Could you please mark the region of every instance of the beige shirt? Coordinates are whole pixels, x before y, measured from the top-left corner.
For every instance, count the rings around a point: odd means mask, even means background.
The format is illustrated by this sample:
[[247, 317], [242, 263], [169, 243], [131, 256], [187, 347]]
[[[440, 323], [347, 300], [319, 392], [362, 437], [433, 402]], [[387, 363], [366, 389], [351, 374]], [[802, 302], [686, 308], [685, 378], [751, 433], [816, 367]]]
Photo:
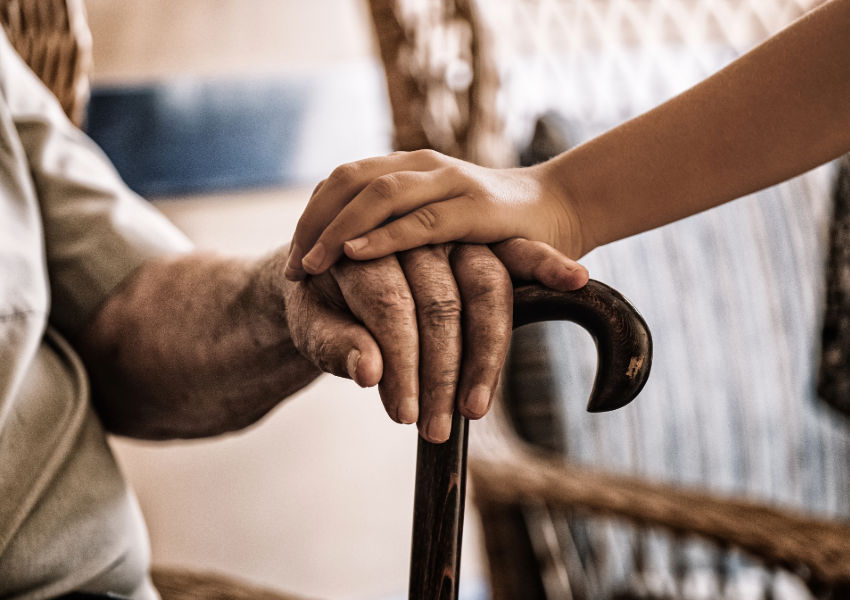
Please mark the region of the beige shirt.
[[0, 597], [19, 600], [55, 597], [73, 590], [117, 593], [141, 600], [157, 598], [147, 576], [149, 561], [147, 534], [134, 496], [124, 481], [106, 443], [102, 428], [91, 407], [86, 373], [72, 347], [66, 341], [79, 333], [113, 289], [129, 274], [149, 258], [191, 250], [189, 242], [168, 221], [126, 187], [100, 150], [68, 122], [57, 102], [13, 50], [4, 34], [0, 34]]

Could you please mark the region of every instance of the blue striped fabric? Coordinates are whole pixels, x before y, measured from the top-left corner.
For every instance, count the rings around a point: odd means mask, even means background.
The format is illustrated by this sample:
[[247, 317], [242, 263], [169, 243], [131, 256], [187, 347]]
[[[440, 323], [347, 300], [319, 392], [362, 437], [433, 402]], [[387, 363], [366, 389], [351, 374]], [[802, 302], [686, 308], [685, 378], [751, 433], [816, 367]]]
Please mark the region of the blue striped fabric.
[[611, 415], [589, 415], [582, 410], [595, 370], [595, 352], [589, 339], [574, 326], [556, 323], [545, 330], [563, 409], [568, 453], [575, 461], [726, 492], [743, 493], [830, 515], [850, 515], [847, 467], [850, 450], [848, 422], [815, 398], [815, 390], [825, 278], [826, 240], [831, 209], [831, 165], [783, 184], [675, 224], [600, 248], [583, 260], [593, 277], [610, 284], [630, 298], [646, 318], [655, 338], [653, 375], [635, 403]]

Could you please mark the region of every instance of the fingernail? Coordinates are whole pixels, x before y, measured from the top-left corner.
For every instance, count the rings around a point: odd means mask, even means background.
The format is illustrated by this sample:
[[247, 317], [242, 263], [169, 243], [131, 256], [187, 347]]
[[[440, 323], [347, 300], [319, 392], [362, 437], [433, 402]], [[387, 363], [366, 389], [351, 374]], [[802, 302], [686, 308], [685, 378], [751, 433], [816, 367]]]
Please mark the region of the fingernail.
[[315, 274], [322, 266], [326, 255], [326, 251], [323, 243], [318, 242], [302, 260], [302, 263], [308, 272], [312, 272]]
[[467, 397], [465, 405], [466, 410], [471, 414], [480, 417], [484, 416], [489, 408], [490, 400], [490, 391], [488, 387], [483, 385], [474, 387]]
[[579, 265], [572, 269], [568, 269], [565, 265], [564, 286], [565, 291], [572, 291], [586, 285], [589, 275], [586, 270], [580, 265]]
[[407, 398], [400, 403], [397, 410], [397, 419], [400, 423], [407, 424], [415, 423], [418, 419], [418, 403], [416, 398]]
[[352, 380], [359, 385], [363, 387], [361, 383], [357, 380], [356, 374], [357, 368], [361, 354], [358, 349], [352, 349], [349, 353], [347, 357], [347, 371]]
[[368, 237], [361, 237], [344, 243], [344, 245], [348, 250], [349, 252], [354, 253], [358, 252], [368, 245]]
[[293, 281], [298, 280], [302, 271], [298, 265], [302, 259], [302, 253], [297, 244], [292, 244], [284, 271], [284, 276], [288, 279]]
[[445, 441], [449, 438], [451, 431], [452, 419], [451, 415], [443, 415], [439, 416], [432, 416], [428, 423], [425, 432], [428, 440], [437, 443], [441, 443]]

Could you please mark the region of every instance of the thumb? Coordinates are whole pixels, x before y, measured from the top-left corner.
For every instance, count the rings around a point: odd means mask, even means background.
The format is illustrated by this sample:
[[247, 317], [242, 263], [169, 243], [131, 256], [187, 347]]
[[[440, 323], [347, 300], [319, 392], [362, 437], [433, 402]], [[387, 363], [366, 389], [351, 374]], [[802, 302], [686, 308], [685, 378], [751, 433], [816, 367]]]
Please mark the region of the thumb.
[[349, 314], [333, 310], [323, 306], [314, 306], [308, 325], [302, 332], [293, 331], [292, 336], [297, 348], [312, 362], [324, 371], [340, 377], [350, 378], [362, 387], [372, 387], [380, 382], [383, 372], [383, 362], [381, 353], [377, 343], [365, 327], [358, 322]]
[[589, 274], [586, 268], [567, 257], [552, 247], [542, 242], [518, 238], [513, 238], [490, 246], [493, 252], [506, 268], [512, 279], [528, 281], [537, 281], [549, 288], [561, 291], [571, 291], [583, 287], [589, 279]]

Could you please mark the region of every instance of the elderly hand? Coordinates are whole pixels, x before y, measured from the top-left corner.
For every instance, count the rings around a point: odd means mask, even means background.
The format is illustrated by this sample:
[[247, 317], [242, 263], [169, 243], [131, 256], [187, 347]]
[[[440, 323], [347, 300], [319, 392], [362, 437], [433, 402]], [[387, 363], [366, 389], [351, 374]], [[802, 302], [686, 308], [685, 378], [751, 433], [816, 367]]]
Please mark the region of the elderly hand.
[[287, 316], [293, 341], [306, 357], [327, 372], [352, 379], [362, 386], [378, 385], [388, 415], [398, 423], [417, 423], [422, 436], [435, 443], [448, 439], [456, 394], [460, 411], [471, 419], [479, 418], [487, 412], [507, 350], [511, 330], [512, 288], [507, 272], [495, 255], [485, 246], [452, 244], [422, 248], [368, 262], [342, 261], [325, 274], [286, 287]]
[[448, 439], [456, 399], [459, 412], [470, 419], [480, 418], [488, 411], [507, 351], [512, 325], [512, 287], [509, 274], [519, 279], [534, 279], [559, 266], [556, 252], [544, 244], [515, 239], [489, 249], [484, 245], [450, 244], [422, 247], [365, 263], [344, 259], [324, 274], [286, 287], [287, 316], [293, 341], [305, 356], [325, 371], [352, 379], [362, 386], [378, 385], [388, 415], [400, 424], [417, 422], [422, 437], [436, 443]]
[[461, 413], [476, 419], [486, 413], [504, 359], [511, 329], [512, 293], [508, 272], [515, 278], [545, 280], [558, 272], [557, 253], [545, 244], [516, 240], [492, 248], [455, 244], [422, 248], [369, 262], [344, 261], [325, 274], [294, 284], [282, 276], [288, 252], [286, 247], [261, 260], [235, 259], [200, 253], [153, 260], [143, 266], [108, 298], [76, 343], [91, 380], [94, 403], [110, 432], [147, 439], [200, 438], [240, 429], [256, 422], [280, 401], [310, 383], [322, 370], [352, 378], [363, 386], [379, 384], [389, 416], [400, 422], [418, 422], [424, 437], [438, 442], [447, 439], [456, 395]]

